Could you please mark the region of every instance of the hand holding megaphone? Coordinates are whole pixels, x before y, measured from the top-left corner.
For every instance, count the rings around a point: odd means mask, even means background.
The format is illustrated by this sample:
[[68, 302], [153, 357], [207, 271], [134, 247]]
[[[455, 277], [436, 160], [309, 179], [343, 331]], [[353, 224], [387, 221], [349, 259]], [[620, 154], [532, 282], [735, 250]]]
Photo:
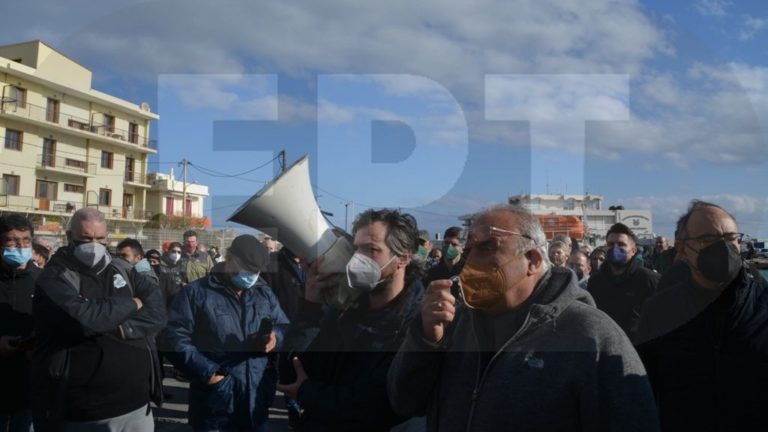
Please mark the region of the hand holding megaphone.
[[338, 285], [341, 275], [338, 273], [321, 273], [320, 269], [325, 259], [325, 256], [321, 256], [311, 264], [308, 270], [307, 275], [305, 289], [305, 299], [309, 302], [323, 304], [324, 294]]
[[456, 299], [451, 293], [451, 288], [453, 281], [449, 279], [432, 281], [427, 288], [427, 291], [423, 298], [421, 307], [422, 321], [422, 329], [424, 337], [427, 341], [434, 343], [440, 342], [445, 335], [445, 331], [448, 325], [454, 320], [456, 309]]

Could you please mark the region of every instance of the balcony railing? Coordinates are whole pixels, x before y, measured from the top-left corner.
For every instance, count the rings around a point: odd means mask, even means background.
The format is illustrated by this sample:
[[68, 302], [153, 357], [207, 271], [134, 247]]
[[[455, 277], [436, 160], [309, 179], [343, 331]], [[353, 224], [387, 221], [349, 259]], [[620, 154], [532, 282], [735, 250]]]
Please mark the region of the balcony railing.
[[[58, 200], [51, 200], [29, 196], [11, 195], [1, 194], [0, 197], [0, 210], [6, 210], [26, 212], [45, 212], [49, 214], [58, 214], [64, 216], [70, 215], [84, 206], [83, 202]], [[116, 219], [149, 220], [153, 214], [151, 211], [143, 209], [137, 209], [131, 206], [127, 207], [121, 207], [93, 205], [88, 206], [98, 208], [107, 218]]]
[[76, 158], [46, 154], [37, 154], [36, 167], [43, 169], [50, 169], [62, 172], [66, 172], [79, 175], [96, 175], [96, 164], [87, 162]]
[[[91, 119], [80, 117], [61, 111], [54, 115], [45, 107], [26, 102], [23, 106], [12, 98], [4, 97], [0, 99], [0, 112], [10, 114], [36, 121], [67, 127], [81, 131], [122, 141], [128, 144], [134, 144], [137, 146], [157, 150], [157, 141], [146, 136], [140, 135], [136, 133], [132, 133], [128, 130], [113, 127], [108, 129], [106, 126]], [[100, 117], [100, 113], [94, 113], [92, 117]]]

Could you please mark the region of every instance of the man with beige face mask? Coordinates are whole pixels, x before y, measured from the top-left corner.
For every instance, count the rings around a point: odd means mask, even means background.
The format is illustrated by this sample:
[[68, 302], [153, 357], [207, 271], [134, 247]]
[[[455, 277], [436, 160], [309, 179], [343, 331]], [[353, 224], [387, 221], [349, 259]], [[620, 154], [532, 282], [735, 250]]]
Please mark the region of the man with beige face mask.
[[427, 430], [453, 431], [508, 430], [587, 430], [600, 429], [650, 431], [658, 430], [656, 410], [645, 370], [626, 336], [610, 318], [595, 308], [590, 295], [578, 286], [573, 271], [551, 267], [547, 256], [545, 236], [536, 218], [520, 207], [502, 206], [484, 212], [474, 222], [470, 232], [470, 251], [460, 275], [460, 287], [452, 287], [452, 280], [436, 280], [430, 284], [422, 302], [421, 319], [414, 322], [389, 371], [389, 396], [395, 410], [404, 416], [427, 412]]

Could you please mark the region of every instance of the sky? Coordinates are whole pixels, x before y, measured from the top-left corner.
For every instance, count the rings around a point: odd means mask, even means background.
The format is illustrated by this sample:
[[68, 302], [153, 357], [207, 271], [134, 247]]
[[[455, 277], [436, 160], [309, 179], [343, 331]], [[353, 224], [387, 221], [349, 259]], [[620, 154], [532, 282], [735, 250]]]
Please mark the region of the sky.
[[768, 239], [766, 178], [768, 159], [768, 4], [761, 1], [700, 0], [689, 2], [592, 0], [572, 1], [433, 1], [409, 2], [190, 0], [103, 2], [28, 0], [0, 4], [0, 14], [6, 18], [0, 44], [40, 39], [94, 71], [94, 88], [136, 103], [147, 101], [162, 119], [153, 126], [160, 150], [153, 160], [155, 169], [180, 173], [179, 160], [190, 160], [190, 179], [209, 186], [211, 195], [205, 208], [215, 227], [233, 226], [225, 218], [280, 171], [274, 156], [285, 149], [289, 164], [306, 154], [310, 157], [311, 178], [317, 202], [337, 226], [350, 225], [355, 214], [369, 207], [397, 207], [415, 215], [421, 226], [434, 234], [459, 223], [458, 218], [521, 193], [591, 193], [605, 196], [605, 204], [652, 210], [654, 231], [671, 236], [675, 222], [693, 198], [716, 202], [732, 212], [746, 234]]

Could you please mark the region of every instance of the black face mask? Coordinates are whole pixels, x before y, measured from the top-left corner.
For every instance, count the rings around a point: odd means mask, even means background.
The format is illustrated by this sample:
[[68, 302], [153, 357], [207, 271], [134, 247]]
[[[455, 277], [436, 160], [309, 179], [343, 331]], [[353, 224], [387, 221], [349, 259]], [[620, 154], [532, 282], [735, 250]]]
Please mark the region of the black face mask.
[[583, 279], [584, 275], [583, 271], [579, 270], [574, 270], [577, 276], [578, 281], [579, 280]]
[[732, 243], [721, 240], [700, 250], [697, 260], [697, 265], [698, 269], [705, 278], [713, 282], [722, 283], [726, 283], [731, 281], [736, 277], [742, 266], [742, 261], [738, 247]]

